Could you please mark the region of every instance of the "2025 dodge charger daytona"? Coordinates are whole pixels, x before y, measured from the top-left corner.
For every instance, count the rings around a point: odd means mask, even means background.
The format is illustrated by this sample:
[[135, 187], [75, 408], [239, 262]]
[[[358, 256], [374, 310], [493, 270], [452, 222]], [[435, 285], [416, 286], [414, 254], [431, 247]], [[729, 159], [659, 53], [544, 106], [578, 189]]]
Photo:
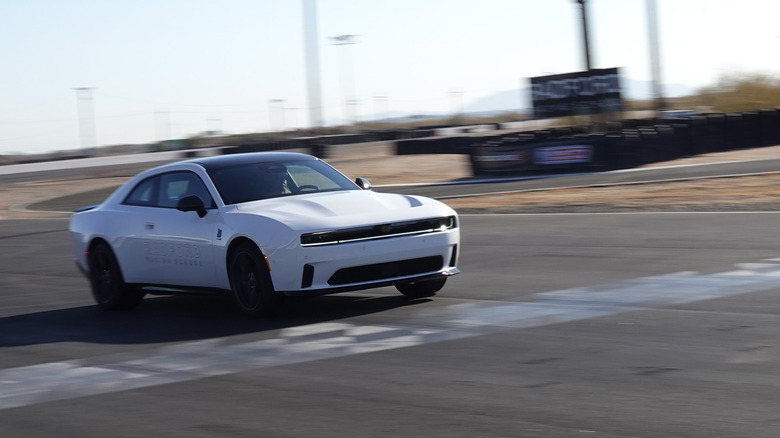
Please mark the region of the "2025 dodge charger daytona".
[[377, 193], [363, 177], [354, 182], [320, 159], [304, 154], [284, 152], [265, 152], [199, 158], [165, 165], [139, 173], [111, 194], [103, 203], [77, 210], [70, 219], [70, 232], [77, 265], [87, 277], [97, 304], [107, 310], [137, 307], [146, 293], [204, 289], [228, 291], [241, 311], [254, 316], [272, 314], [282, 296], [318, 295], [392, 285], [405, 296], [416, 298], [432, 296], [443, 287], [448, 277], [458, 273], [459, 226], [457, 213], [440, 201], [418, 196]]

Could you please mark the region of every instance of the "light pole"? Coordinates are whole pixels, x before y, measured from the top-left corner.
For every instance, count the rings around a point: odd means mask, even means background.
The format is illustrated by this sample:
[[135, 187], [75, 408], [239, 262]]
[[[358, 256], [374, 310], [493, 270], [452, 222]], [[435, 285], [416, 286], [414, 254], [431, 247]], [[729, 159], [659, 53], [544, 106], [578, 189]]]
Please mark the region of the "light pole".
[[[344, 101], [345, 109], [345, 118], [354, 124], [357, 123], [357, 100], [355, 96], [355, 89], [351, 51], [346, 47], [341, 52], [342, 65], [340, 69], [341, 85], [341, 89]], [[344, 34], [330, 37], [333, 45], [339, 46], [349, 46], [357, 43], [357, 35]], [[342, 64], [348, 64], [346, 67]], [[350, 77], [346, 77], [347, 73]], [[346, 73], [344, 70], [348, 70]]]
[[81, 148], [96, 147], [96, 130], [94, 116], [94, 108], [92, 94], [93, 87], [79, 87], [74, 89], [77, 95], [77, 108], [79, 119], [79, 127]]
[[589, 42], [587, 22], [586, 5], [586, 0], [576, 0], [576, 2], [580, 4], [581, 9], [582, 23], [583, 38], [584, 46], [584, 54], [586, 66], [586, 70], [590, 71], [591, 67], [591, 60]]

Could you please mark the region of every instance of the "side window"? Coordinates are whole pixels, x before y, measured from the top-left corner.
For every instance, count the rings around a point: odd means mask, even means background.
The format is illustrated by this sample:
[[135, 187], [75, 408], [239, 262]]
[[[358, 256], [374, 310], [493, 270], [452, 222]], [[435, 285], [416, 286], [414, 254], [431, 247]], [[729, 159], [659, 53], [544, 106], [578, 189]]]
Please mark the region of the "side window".
[[141, 206], [155, 206], [157, 197], [157, 188], [159, 184], [159, 177], [152, 177], [142, 181], [136, 185], [124, 201], [125, 204]]
[[189, 172], [172, 172], [160, 176], [160, 187], [157, 205], [161, 207], [175, 208], [179, 200], [187, 196], [195, 195], [199, 197], [207, 208], [213, 208], [212, 198], [202, 181], [196, 174]]
[[175, 208], [179, 200], [187, 196], [196, 195], [202, 199], [206, 208], [216, 208], [213, 200], [202, 181], [196, 174], [189, 172], [172, 172], [145, 179], [134, 187], [124, 202], [125, 204], [141, 206], [171, 208]]

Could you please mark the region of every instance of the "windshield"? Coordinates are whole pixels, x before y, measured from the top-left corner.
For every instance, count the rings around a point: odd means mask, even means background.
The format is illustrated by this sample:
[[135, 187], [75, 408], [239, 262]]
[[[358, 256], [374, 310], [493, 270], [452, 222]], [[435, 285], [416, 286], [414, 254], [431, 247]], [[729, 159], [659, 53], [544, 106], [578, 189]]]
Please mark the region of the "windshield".
[[329, 165], [321, 161], [311, 160], [306, 161], [266, 162], [243, 164], [212, 169], [207, 172], [214, 183], [221, 198], [226, 205], [278, 197], [327, 191], [352, 190], [359, 190], [359, 187]]

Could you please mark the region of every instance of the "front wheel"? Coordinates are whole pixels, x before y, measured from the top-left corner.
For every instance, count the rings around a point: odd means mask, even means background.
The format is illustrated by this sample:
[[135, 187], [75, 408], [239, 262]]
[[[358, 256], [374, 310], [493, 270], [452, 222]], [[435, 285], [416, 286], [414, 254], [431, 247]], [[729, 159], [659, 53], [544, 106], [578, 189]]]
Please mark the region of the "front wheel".
[[412, 299], [428, 297], [435, 295], [438, 291], [442, 289], [446, 282], [447, 278], [438, 278], [440, 279], [426, 280], [422, 281], [399, 284], [395, 286], [397, 290], [407, 297]]
[[250, 316], [267, 316], [275, 312], [278, 306], [278, 298], [275, 293], [268, 269], [263, 257], [258, 249], [249, 243], [241, 243], [231, 255], [228, 266], [228, 273], [234, 300], [236, 304], [242, 312]]
[[91, 289], [97, 303], [103, 310], [123, 310], [135, 308], [140, 304], [144, 294], [134, 287], [125, 283], [117, 261], [112, 250], [107, 244], [99, 242], [88, 252], [88, 259]]

